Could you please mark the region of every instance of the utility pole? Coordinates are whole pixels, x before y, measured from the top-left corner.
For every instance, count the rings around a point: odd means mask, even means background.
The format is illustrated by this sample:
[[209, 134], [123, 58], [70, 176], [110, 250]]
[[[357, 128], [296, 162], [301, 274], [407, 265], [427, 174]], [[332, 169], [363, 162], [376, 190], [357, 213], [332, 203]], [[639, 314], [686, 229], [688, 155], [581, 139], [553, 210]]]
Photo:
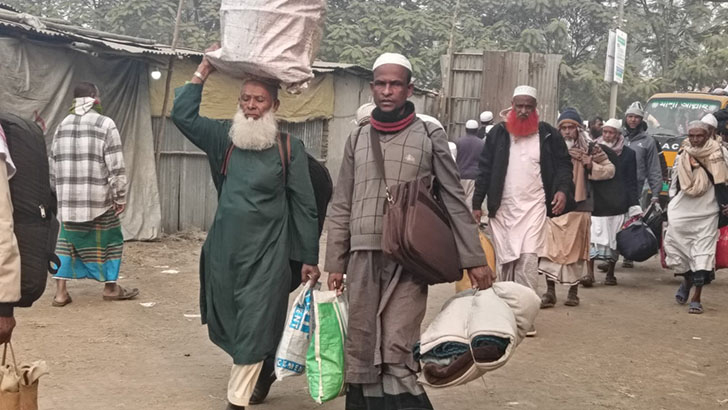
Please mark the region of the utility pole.
[[439, 113], [441, 117], [440, 120], [445, 122], [448, 135], [451, 131], [450, 122], [452, 106], [451, 101], [451, 89], [453, 84], [452, 79], [453, 74], [454, 46], [454, 39], [456, 31], [457, 21], [460, 5], [460, 0], [457, 0], [453, 13], [452, 20], [451, 30], [448, 47], [448, 54], [447, 58], [448, 64], [446, 82], [443, 86], [444, 95], [441, 96]]
[[[610, 100], [609, 109], [609, 118], [616, 118], [616, 114], [618, 91], [619, 86], [616, 81], [612, 81], [611, 88]], [[623, 21], [624, 15], [624, 0], [619, 0], [618, 19], [616, 25], [616, 29], [621, 29]]]
[[159, 167], [162, 144], [164, 138], [167, 119], [167, 109], [172, 77], [174, 61], [176, 58], [176, 48], [178, 43], [182, 9], [185, 0], [179, 0], [171, 47], [172, 56], [171, 56], [168, 64], [166, 81], [165, 86], [165, 90], [162, 108], [161, 118], [161, 122], [157, 136], [155, 150], [155, 164], [158, 170]]

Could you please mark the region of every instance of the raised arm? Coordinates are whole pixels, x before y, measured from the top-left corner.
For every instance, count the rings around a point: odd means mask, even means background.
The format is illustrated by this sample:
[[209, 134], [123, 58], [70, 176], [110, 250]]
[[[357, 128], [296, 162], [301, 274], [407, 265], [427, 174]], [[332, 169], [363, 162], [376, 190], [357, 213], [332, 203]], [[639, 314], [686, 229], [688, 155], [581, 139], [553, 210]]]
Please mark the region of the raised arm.
[[[200, 116], [199, 112], [201, 103], [203, 86], [208, 77], [215, 69], [206, 58], [203, 58], [195, 73], [189, 82], [175, 90], [175, 98], [171, 114], [171, 119], [181, 132], [195, 145], [207, 154], [213, 166], [221, 165], [222, 157], [230, 143], [228, 136], [229, 125], [224, 122]], [[205, 51], [211, 51], [219, 47], [215, 45]]]

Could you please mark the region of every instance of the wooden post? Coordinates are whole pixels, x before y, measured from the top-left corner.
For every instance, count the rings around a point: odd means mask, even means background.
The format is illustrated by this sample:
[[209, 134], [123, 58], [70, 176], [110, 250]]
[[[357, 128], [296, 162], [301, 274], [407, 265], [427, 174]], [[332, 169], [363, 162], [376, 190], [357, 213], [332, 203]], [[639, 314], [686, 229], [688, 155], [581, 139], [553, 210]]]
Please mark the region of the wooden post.
[[155, 148], [155, 164], [158, 170], [160, 162], [160, 157], [163, 139], [164, 138], [167, 119], [167, 109], [174, 63], [176, 56], [176, 49], [179, 36], [179, 31], [181, 19], [181, 14], [183, 6], [184, 0], [179, 0], [171, 47], [172, 56], [170, 57], [167, 69], [164, 97], [162, 107], [161, 124], [158, 131]]
[[453, 69], [454, 49], [454, 38], [456, 30], [457, 20], [460, 4], [460, 0], [457, 0], [453, 13], [452, 20], [451, 30], [448, 47], [448, 54], [447, 61], [448, 66], [447, 75], [445, 79], [447, 84], [443, 84], [444, 96], [441, 96], [439, 113], [441, 117], [440, 120], [444, 122], [446, 127], [446, 131], [448, 135], [448, 139], [450, 139], [451, 126], [450, 122], [452, 106], [451, 101]]

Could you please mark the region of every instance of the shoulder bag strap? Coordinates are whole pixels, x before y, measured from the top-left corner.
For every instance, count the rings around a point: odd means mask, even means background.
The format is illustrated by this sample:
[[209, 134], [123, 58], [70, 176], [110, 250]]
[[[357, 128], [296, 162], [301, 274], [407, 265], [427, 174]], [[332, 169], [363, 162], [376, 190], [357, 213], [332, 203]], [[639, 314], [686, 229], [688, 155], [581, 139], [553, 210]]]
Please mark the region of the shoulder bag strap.
[[290, 161], [290, 141], [289, 134], [285, 133], [285, 141], [282, 133], [278, 133], [277, 137], [278, 141], [278, 149], [283, 171], [283, 176], [284, 182], [287, 186], [287, 173], [288, 165]]
[[375, 130], [370, 124], [370, 148], [374, 157], [375, 163], [381, 178], [382, 178], [385, 186], [386, 193], [386, 197], [389, 202], [392, 202], [392, 198], [389, 187], [387, 182], [383, 154], [380, 141], [380, 136], [377, 130]]
[[226, 177], [228, 167], [232, 153], [234, 149], [234, 144], [230, 143], [226, 151], [223, 162], [221, 166], [220, 173], [223, 177]]

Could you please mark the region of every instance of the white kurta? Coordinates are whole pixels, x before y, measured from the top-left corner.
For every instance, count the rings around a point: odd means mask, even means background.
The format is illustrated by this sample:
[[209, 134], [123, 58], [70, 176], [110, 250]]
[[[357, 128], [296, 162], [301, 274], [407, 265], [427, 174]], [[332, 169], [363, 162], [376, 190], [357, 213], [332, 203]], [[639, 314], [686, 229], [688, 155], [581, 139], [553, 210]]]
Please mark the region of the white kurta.
[[[666, 264], [677, 273], [693, 272], [702, 270], [711, 271], [715, 268], [716, 245], [718, 238], [719, 206], [715, 196], [715, 190], [711, 187], [703, 195], [696, 197], [691, 197], [680, 191], [671, 199], [668, 208], [669, 221], [664, 243], [664, 247], [666, 255]], [[671, 192], [675, 192], [679, 177], [675, 167], [672, 174], [674, 176]], [[678, 159], [673, 166], [677, 167]]]
[[516, 139], [511, 136], [511, 142], [508, 167], [505, 180], [502, 200], [495, 216], [490, 218], [490, 225], [492, 229], [498, 263], [502, 265], [515, 261], [523, 254], [539, 254], [543, 246], [544, 237], [543, 233], [547, 215], [546, 200], [541, 174], [540, 161], [540, 139], [538, 133], [529, 136]]

